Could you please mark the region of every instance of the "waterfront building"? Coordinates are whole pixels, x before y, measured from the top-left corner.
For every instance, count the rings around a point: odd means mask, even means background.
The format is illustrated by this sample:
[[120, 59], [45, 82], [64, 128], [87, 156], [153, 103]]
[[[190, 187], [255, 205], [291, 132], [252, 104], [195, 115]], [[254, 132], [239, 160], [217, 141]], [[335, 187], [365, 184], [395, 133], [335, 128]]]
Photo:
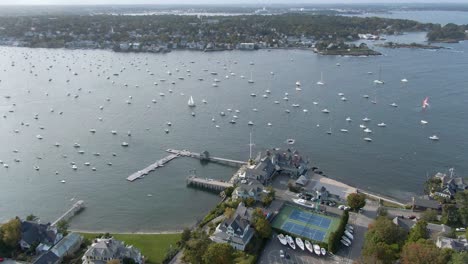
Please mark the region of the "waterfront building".
[[32, 263], [35, 264], [51, 264], [62, 263], [64, 257], [72, 255], [77, 251], [78, 251], [82, 243], [83, 237], [77, 233], [70, 233], [59, 241], [57, 244], [53, 246], [50, 250], [43, 254]]
[[[450, 233], [452, 229], [448, 226], [443, 224], [438, 224], [428, 223], [427, 226], [427, 230], [430, 238], [435, 239], [440, 236], [444, 236]], [[416, 225], [417, 221], [418, 220], [398, 217], [395, 217], [392, 221], [394, 224], [404, 229], [408, 232]]]
[[264, 195], [267, 195], [264, 191], [264, 187], [261, 183], [256, 180], [242, 180], [238, 185], [238, 187], [234, 190], [233, 195], [233, 199], [244, 199], [251, 198], [255, 200], [256, 201], [261, 201]]
[[414, 197], [412, 199], [412, 210], [415, 211], [424, 211], [428, 209], [431, 209], [439, 211], [441, 208], [441, 206], [439, 202], [434, 200], [428, 199], [422, 199]]
[[23, 251], [25, 251], [29, 249], [35, 245], [37, 245], [36, 250], [35, 248], [37, 254], [48, 251], [51, 248], [56, 244], [62, 239], [63, 235], [57, 231], [56, 227], [51, 226], [50, 223], [45, 224], [41, 224], [33, 221], [21, 221], [21, 235], [20, 246]]
[[219, 224], [210, 239], [217, 243], [228, 243], [234, 248], [238, 250], [244, 251], [247, 245], [253, 237], [255, 232], [250, 223], [252, 219], [253, 209], [245, 207], [244, 203], [240, 203], [238, 207], [232, 217], [225, 220]]
[[124, 244], [124, 242], [110, 238], [106, 239], [104, 238], [95, 240], [85, 253], [82, 258], [83, 264], [106, 264], [108, 260], [118, 259], [122, 261], [127, 258], [132, 259], [138, 264], [144, 264], [144, 258], [140, 251], [132, 246], [128, 246]]

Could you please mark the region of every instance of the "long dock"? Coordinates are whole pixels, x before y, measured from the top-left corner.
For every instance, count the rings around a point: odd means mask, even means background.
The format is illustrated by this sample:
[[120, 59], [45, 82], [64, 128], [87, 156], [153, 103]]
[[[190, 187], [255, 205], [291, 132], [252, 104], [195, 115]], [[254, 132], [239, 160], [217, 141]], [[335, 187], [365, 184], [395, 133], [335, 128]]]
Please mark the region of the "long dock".
[[170, 161], [180, 156], [179, 154], [174, 153], [164, 158], [159, 160], [145, 168], [141, 170], [136, 172], [129, 176], [127, 178], [128, 181], [132, 182], [143, 177], [156, 169], [163, 166]]
[[50, 225], [54, 226], [59, 222], [62, 220], [68, 221], [71, 218], [75, 215], [82, 209], [86, 206], [84, 206], [84, 202], [83, 200], [79, 200], [66, 212], [57, 219]]
[[190, 186], [198, 187], [211, 190], [214, 191], [222, 191], [229, 187], [233, 187], [233, 184], [231, 183], [217, 180], [205, 178], [199, 178], [195, 176], [189, 176], [187, 179], [187, 185]]
[[[206, 160], [222, 164], [233, 166], [240, 166], [245, 165], [248, 163], [247, 162], [217, 157], [211, 157], [211, 156], [206, 158]], [[183, 150], [167, 149], [166, 152], [177, 155], [185, 157], [190, 157], [202, 160], [202, 155], [199, 153], [191, 152], [187, 150]]]

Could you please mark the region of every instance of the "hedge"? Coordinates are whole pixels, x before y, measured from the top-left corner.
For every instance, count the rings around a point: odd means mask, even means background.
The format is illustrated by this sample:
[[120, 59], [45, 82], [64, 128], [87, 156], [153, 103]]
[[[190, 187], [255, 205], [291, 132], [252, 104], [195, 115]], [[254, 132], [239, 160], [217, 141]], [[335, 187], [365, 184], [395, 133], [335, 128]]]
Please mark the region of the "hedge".
[[328, 251], [335, 254], [339, 246], [341, 239], [341, 238], [344, 234], [344, 233], [346, 226], [347, 222], [348, 224], [349, 215], [348, 211], [344, 211], [344, 213], [340, 221], [340, 223], [338, 229], [330, 234], [328, 242]]

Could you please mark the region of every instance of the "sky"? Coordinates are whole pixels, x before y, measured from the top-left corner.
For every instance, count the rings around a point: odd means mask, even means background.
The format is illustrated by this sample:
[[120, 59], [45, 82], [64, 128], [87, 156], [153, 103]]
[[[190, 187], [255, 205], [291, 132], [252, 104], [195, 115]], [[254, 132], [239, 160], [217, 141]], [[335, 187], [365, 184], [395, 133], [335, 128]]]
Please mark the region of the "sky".
[[115, 5], [120, 4], [192, 4], [256, 4], [264, 5], [282, 3], [285, 4], [300, 4], [305, 3], [309, 4], [338, 3], [348, 3], [346, 4], [355, 3], [440, 3], [447, 2], [454, 3], [468, 3], [468, 0], [447, 0], [449, 1], [441, 0], [0, 0], [0, 5], [92, 5], [111, 4]]

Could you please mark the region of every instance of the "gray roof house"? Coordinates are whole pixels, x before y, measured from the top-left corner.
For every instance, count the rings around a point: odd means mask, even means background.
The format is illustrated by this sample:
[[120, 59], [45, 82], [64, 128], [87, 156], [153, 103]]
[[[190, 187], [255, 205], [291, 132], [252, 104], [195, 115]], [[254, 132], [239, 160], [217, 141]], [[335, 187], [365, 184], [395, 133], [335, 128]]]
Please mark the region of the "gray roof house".
[[307, 176], [301, 175], [296, 181], [295, 183], [298, 185], [304, 186], [307, 185], [308, 181], [309, 180], [305, 177]]
[[66, 256], [71, 255], [77, 251], [80, 247], [83, 240], [83, 237], [77, 233], [70, 233], [57, 243], [56, 245], [52, 247], [51, 251], [61, 259], [62, 259]]
[[422, 199], [414, 197], [412, 199], [412, 210], [415, 211], [424, 211], [428, 209], [440, 210], [441, 208], [441, 206], [439, 202], [435, 200], [426, 199]]
[[59, 257], [52, 252], [50, 251], [46, 252], [48, 253], [43, 254], [32, 263], [35, 264], [57, 264], [61, 261]]
[[464, 251], [468, 250], [468, 242], [466, 238], [462, 239], [456, 238], [458, 239], [449, 238], [440, 236], [437, 238], [436, 245], [437, 247], [442, 248], [447, 248], [451, 249], [455, 251]]
[[255, 180], [244, 180], [239, 183], [238, 187], [234, 190], [233, 195], [234, 200], [239, 198], [242, 199], [252, 198], [257, 201], [261, 201], [264, 194], [263, 189], [264, 191], [264, 186], [257, 181]]
[[[443, 224], [438, 224], [428, 223], [427, 225], [427, 229], [431, 238], [433, 238], [437, 237], [441, 235], [445, 235], [451, 232], [451, 228], [450, 227]], [[407, 231], [409, 232], [414, 225], [415, 225], [417, 221], [415, 220], [408, 219], [404, 218], [396, 217], [392, 220], [394, 222], [393, 223], [401, 227]]]
[[32, 221], [21, 221], [21, 235], [20, 246], [22, 250], [28, 250], [32, 245], [37, 245], [36, 249], [36, 253], [46, 252], [59, 241], [63, 238], [62, 234], [58, 233], [57, 229], [49, 224], [42, 224]]
[[217, 226], [216, 230], [210, 238], [213, 241], [217, 243], [227, 243], [231, 245], [235, 249], [244, 251], [247, 245], [250, 241], [254, 234], [254, 229], [250, 226], [250, 222], [252, 215], [252, 209], [246, 208], [243, 203], [240, 203], [234, 214], [231, 218], [225, 220]]
[[116, 240], [113, 238], [109, 238], [107, 239], [103, 238], [101, 239], [96, 239], [92, 245], [88, 249], [85, 253], [82, 258], [83, 264], [106, 264], [108, 260], [118, 259], [122, 261], [125, 258], [130, 258], [134, 260], [137, 264], [144, 264], [144, 258], [139, 250], [131, 246], [126, 246], [123, 241]]

